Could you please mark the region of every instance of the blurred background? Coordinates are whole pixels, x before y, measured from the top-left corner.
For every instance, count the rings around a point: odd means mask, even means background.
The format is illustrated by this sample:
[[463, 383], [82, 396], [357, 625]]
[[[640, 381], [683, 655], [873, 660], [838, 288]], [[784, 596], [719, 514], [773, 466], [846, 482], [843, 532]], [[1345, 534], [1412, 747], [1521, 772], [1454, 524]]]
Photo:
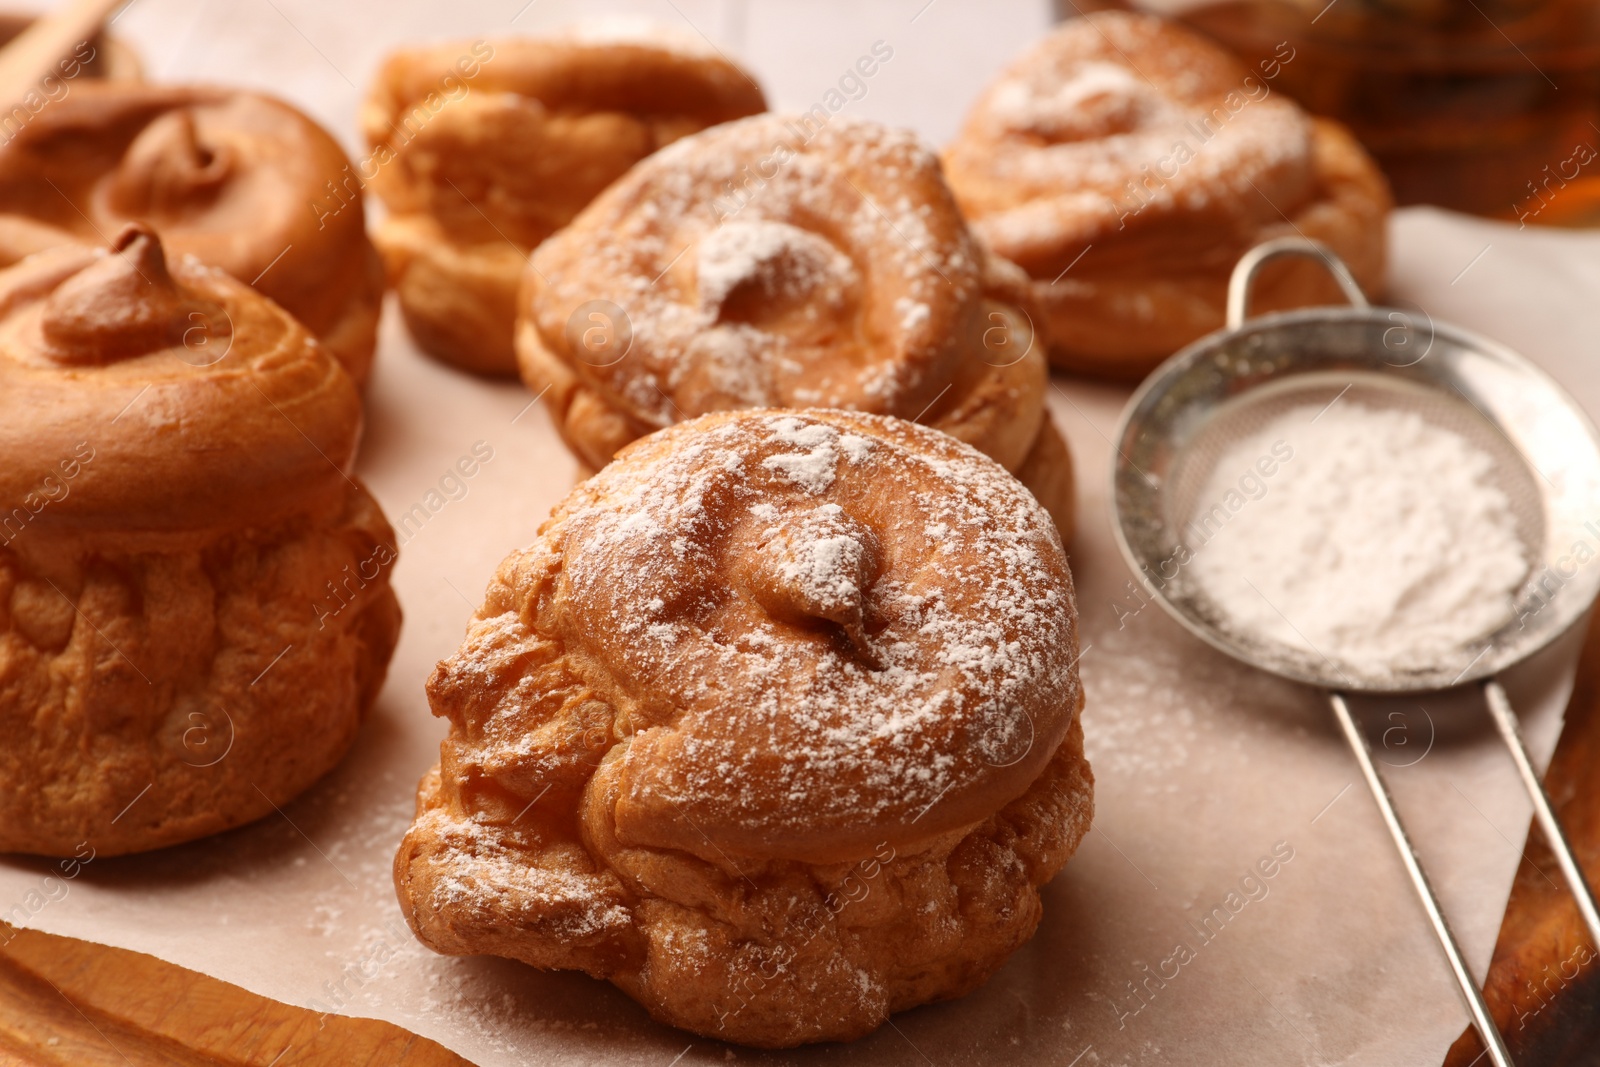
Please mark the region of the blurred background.
[[1111, 0], [1058, 0], [1058, 17], [1101, 8], [1133, 8], [1175, 17], [1217, 39], [1252, 64], [1279, 54], [1285, 42], [1293, 52], [1276, 83], [1311, 111], [1345, 121], [1383, 165], [1401, 205], [1427, 203], [1530, 225], [1591, 226], [1600, 223], [1600, 4], [1592, 0]]
[[[1340, 119], [1352, 128], [1385, 169], [1400, 205], [1431, 204], [1527, 226], [1584, 227], [1600, 225], [1600, 0], [985, 0], [817, 0], [809, 3], [754, 0], [619, 0], [598, 5], [565, 0], [466, 0], [448, 5], [455, 35], [537, 32], [596, 15], [624, 13], [691, 27], [759, 72], [775, 108], [809, 107], [825, 89], [826, 58], [836, 53], [840, 72], [876, 39], [904, 49], [909, 60], [876, 81], [859, 110], [877, 119], [915, 128], [936, 145], [948, 142], [976, 92], [1051, 21], [1091, 10], [1129, 7], [1177, 18], [1223, 43], [1252, 65], [1276, 56], [1282, 69], [1274, 84], [1314, 112]], [[135, 46], [151, 77], [248, 85], [289, 96], [357, 149], [354, 119], [361, 92], [380, 56], [395, 43], [437, 37], [441, 11], [432, 4], [322, 4], [285, 0], [134, 0], [115, 17], [111, 32]], [[285, 59], [318, 75], [315, 86], [274, 84]], [[0, 41], [17, 32], [24, 20], [0, 17]], [[256, 49], [259, 62], [240, 62], [241, 46]], [[942, 69], [936, 80], [912, 76], [931, 67]], [[209, 46], [219, 36], [230, 40], [226, 54]]]

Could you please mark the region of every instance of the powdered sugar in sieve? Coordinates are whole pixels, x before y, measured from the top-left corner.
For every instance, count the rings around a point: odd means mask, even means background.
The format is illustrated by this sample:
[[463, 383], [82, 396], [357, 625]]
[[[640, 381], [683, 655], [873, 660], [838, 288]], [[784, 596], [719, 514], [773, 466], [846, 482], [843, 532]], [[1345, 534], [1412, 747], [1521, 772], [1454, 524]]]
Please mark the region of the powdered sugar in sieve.
[[1495, 480], [1496, 459], [1461, 432], [1429, 422], [1412, 409], [1374, 407], [1342, 397], [1331, 405], [1305, 404], [1285, 408], [1220, 451], [1182, 534], [1193, 555], [1190, 576], [1230, 629], [1324, 657], [1348, 673], [1369, 676], [1475, 653], [1485, 637], [1510, 620], [1531, 561], [1508, 494]]

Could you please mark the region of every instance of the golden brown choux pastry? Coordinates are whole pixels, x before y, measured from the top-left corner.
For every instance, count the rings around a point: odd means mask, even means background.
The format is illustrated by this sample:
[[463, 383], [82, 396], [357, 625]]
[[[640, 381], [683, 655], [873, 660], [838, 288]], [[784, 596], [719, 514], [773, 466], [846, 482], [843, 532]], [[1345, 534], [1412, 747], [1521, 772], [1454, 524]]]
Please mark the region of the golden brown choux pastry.
[[84, 843], [102, 856], [161, 847], [241, 825], [286, 803], [339, 762], [381, 683], [400, 622], [388, 577], [396, 552], [393, 532], [373, 499], [349, 474], [362, 421], [358, 392], [341, 366], [283, 309], [216, 268], [165, 256], [153, 230], [130, 226], [109, 250], [63, 244], [0, 272], [0, 737], [0, 850], [70, 856]]
[[[216, 88], [80, 82], [0, 144], [0, 214], [62, 231], [76, 240], [102, 244], [131, 221], [154, 227], [174, 260], [191, 255], [258, 289], [294, 315], [341, 361], [359, 387], [370, 369], [383, 290], [382, 264], [366, 234], [360, 194], [349, 192], [350, 160], [330, 135], [305, 115], [282, 101], [256, 93]], [[17, 250], [0, 222], [0, 263]]]
[[373, 149], [372, 185], [390, 212], [375, 234], [410, 330], [423, 350], [473, 372], [515, 375], [513, 336], [518, 283], [531, 250], [574, 217], [593, 197], [638, 161], [672, 141], [712, 125], [765, 110], [763, 93], [749, 75], [702, 42], [669, 32], [634, 36], [581, 27], [556, 36], [444, 44], [400, 51], [383, 64], [363, 110], [363, 124]]
[[460, 647], [429, 679], [430, 706], [451, 724], [439, 764], [421, 783], [418, 814], [395, 859], [399, 901], [418, 937], [441, 953], [505, 955], [545, 969], [577, 969], [615, 983], [662, 1021], [711, 1037], [769, 1048], [863, 1036], [894, 1012], [973, 990], [1033, 933], [1041, 914], [1039, 891], [1074, 851], [1092, 819], [1092, 774], [1082, 751], [1075, 600], [1068, 565], [1051, 518], [1003, 467], [949, 436], [899, 419], [833, 409], [721, 411], [639, 439], [556, 508], [532, 545], [504, 560]]
[[663, 426], [714, 410], [742, 407], [835, 407], [893, 415], [935, 426], [983, 451], [1022, 479], [1056, 519], [1065, 540], [1071, 539], [1074, 507], [1071, 458], [1045, 407], [1046, 349], [1026, 278], [974, 240], [940, 174], [938, 160], [911, 135], [870, 122], [840, 118], [818, 128], [813, 118], [763, 115], [711, 129], [679, 142], [638, 165], [537, 250], [526, 273], [517, 347], [526, 384], [542, 395], [563, 438], [588, 468], [599, 468], [624, 444]]
[[[1344, 259], [1366, 291], [1375, 295], [1383, 283], [1386, 219], [1392, 203], [1384, 177], [1348, 132], [1333, 122], [1313, 118], [1272, 87], [1272, 78], [1292, 54], [1250, 70], [1207, 39], [1152, 16], [1109, 11], [1070, 19], [1021, 57], [979, 98], [943, 162], [961, 208], [996, 250], [1025, 269], [1050, 322], [1052, 361], [1069, 371], [1136, 380], [1182, 346], [1223, 325], [1226, 286], [1234, 262], [1250, 247], [1272, 237], [1297, 234], [1322, 240]], [[1262, 311], [1344, 300], [1319, 264], [1299, 261], [1274, 264], [1263, 273], [1253, 305]]]

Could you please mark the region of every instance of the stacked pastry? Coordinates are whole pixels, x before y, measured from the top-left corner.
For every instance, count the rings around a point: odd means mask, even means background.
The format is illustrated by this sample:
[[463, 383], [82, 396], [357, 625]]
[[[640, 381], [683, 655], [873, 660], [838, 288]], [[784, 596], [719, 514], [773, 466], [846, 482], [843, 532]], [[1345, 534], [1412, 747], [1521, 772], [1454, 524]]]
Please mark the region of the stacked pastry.
[[427, 686], [431, 705], [451, 726], [394, 866], [401, 904], [420, 939], [442, 953], [496, 953], [543, 967], [581, 970], [616, 983], [663, 1021], [721, 1039], [772, 1047], [861, 1036], [898, 1010], [970, 991], [1031, 935], [1042, 914], [1038, 890], [1072, 854], [1092, 818], [1092, 778], [1081, 747], [1076, 611], [1066, 559], [1051, 518], [1002, 466], [945, 434], [891, 417], [827, 410], [716, 412], [638, 440], [558, 506], [534, 543], [503, 562], [459, 650], [438, 666]]
[[[1049, 319], [1053, 358], [1062, 368], [1136, 380], [1182, 346], [1223, 325], [1227, 278], [1242, 253], [1265, 239], [1292, 233], [1321, 240], [1342, 257], [1369, 294], [1382, 285], [1386, 219], [1391, 203], [1386, 182], [1371, 159], [1343, 126], [1308, 115], [1272, 88], [1272, 78], [1291, 53], [1250, 70], [1211, 42], [1155, 17], [1109, 12], [1069, 20], [1020, 58], [978, 101], [943, 160], [956, 197], [982, 238], [1029, 273], [1036, 299]], [[1255, 303], [1262, 311], [1341, 301], [1339, 291], [1315, 263], [1274, 264], [1261, 276]]]
[[543, 397], [563, 438], [587, 467], [597, 470], [632, 439], [698, 414], [738, 407], [833, 407], [897, 416], [931, 425], [985, 452], [1031, 488], [1069, 539], [1074, 521], [1071, 458], [1045, 407], [1046, 343], [1025, 276], [974, 240], [940, 174], [939, 161], [912, 136], [863, 120], [763, 115], [723, 125], [685, 139], [638, 164], [535, 252], [524, 280], [517, 351], [527, 385]]
[[517, 287], [531, 249], [572, 219], [593, 197], [642, 158], [687, 134], [765, 109], [762, 92], [750, 76], [701, 41], [676, 33], [601, 25], [556, 36], [445, 44], [401, 51], [384, 63], [362, 113], [363, 125], [373, 149], [371, 185], [391, 212], [375, 233], [411, 333], [427, 352], [470, 370], [495, 374], [515, 374], [512, 338]]
[[173, 257], [193, 256], [255, 287], [300, 320], [344, 365], [358, 385], [365, 381], [372, 358], [383, 289], [382, 266], [367, 236], [360, 197], [333, 195], [351, 181], [349, 159], [326, 132], [292, 106], [259, 94], [224, 89], [84, 81], [40, 111], [0, 145], [0, 265], [70, 240], [98, 245], [131, 221], [154, 226]]
[[0, 673], [6, 695], [0, 711], [0, 850], [69, 855], [86, 842], [100, 855], [156, 848], [236, 826], [287, 802], [333, 766], [348, 747], [382, 680], [400, 615], [387, 579], [396, 551], [392, 532], [372, 498], [348, 473], [360, 431], [359, 393], [340, 365], [283, 309], [217, 269], [168, 257], [152, 230], [132, 226], [107, 250], [71, 244], [40, 252], [0, 272], [0, 502]]

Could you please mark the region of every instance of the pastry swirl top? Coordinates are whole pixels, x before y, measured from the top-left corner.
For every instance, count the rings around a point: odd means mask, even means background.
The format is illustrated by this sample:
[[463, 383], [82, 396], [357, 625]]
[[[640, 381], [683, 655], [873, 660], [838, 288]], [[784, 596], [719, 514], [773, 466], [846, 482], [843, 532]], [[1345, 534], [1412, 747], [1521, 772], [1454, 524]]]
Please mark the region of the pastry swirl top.
[[979, 232], [998, 250], [1037, 277], [1050, 277], [1068, 266], [1087, 246], [1097, 245], [1096, 260], [1103, 265], [1109, 252], [1118, 257], [1159, 256], [1162, 263], [1176, 265], [1219, 244], [1249, 243], [1262, 227], [1278, 224], [1318, 192], [1310, 117], [1215, 45], [1156, 17], [1106, 11], [1069, 20], [1020, 57], [978, 100], [944, 159], [952, 185]]
[[[863, 120], [761, 115], [708, 130], [670, 146], [634, 168], [535, 253], [524, 284], [523, 367], [535, 387], [569, 377], [628, 423], [630, 437], [709, 411], [745, 407], [835, 407], [914, 418], [947, 430], [1014, 469], [1034, 442], [1043, 418], [1044, 346], [1034, 342], [1025, 278], [992, 258], [973, 238], [941, 176], [938, 160], [913, 135]], [[600, 466], [610, 452], [568, 416], [562, 431], [590, 464]]]
[[0, 148], [0, 210], [54, 225], [87, 241], [99, 242], [132, 221], [152, 225], [174, 257], [192, 255], [250, 284], [292, 312], [314, 334], [325, 337], [369, 287], [371, 247], [366, 237], [363, 213], [344, 152], [328, 133], [293, 107], [264, 95], [222, 88], [83, 83], [39, 113]]
[[433, 215], [452, 238], [463, 243], [511, 241], [528, 250], [571, 219], [593, 197], [636, 162], [662, 146], [705, 127], [765, 110], [764, 94], [748, 74], [697, 40], [681, 41], [671, 32], [607, 33], [602, 25], [549, 36], [446, 43], [396, 51], [382, 66], [362, 110], [362, 125], [374, 152], [374, 187], [393, 213]]
[[[520, 591], [523, 618], [614, 711], [616, 744], [606, 756], [607, 780], [616, 780], [615, 835], [624, 844], [685, 850], [714, 862], [733, 856], [828, 862], [861, 858], [885, 840], [906, 848], [983, 820], [1025, 791], [1054, 753], [1083, 702], [1076, 667], [1076, 613], [1070, 574], [1053, 522], [1025, 489], [993, 461], [945, 435], [897, 419], [831, 410], [757, 410], [707, 415], [638, 441], [558, 507], [534, 546], [502, 567], [501, 578]], [[435, 707], [466, 664], [435, 677]], [[511, 755], [485, 753], [461, 762], [504, 765]], [[492, 593], [482, 618], [498, 610]]]
[[[31, 521], [60, 533], [113, 534], [128, 541], [261, 525], [344, 500], [361, 424], [359, 394], [339, 364], [286, 312], [232, 277], [191, 260], [168, 263], [152, 230], [129, 226], [109, 251], [71, 244], [39, 253], [0, 273], [0, 505], [34, 511]], [[48, 477], [59, 462], [84, 455], [85, 445], [92, 455], [64, 492], [53, 491]]]

